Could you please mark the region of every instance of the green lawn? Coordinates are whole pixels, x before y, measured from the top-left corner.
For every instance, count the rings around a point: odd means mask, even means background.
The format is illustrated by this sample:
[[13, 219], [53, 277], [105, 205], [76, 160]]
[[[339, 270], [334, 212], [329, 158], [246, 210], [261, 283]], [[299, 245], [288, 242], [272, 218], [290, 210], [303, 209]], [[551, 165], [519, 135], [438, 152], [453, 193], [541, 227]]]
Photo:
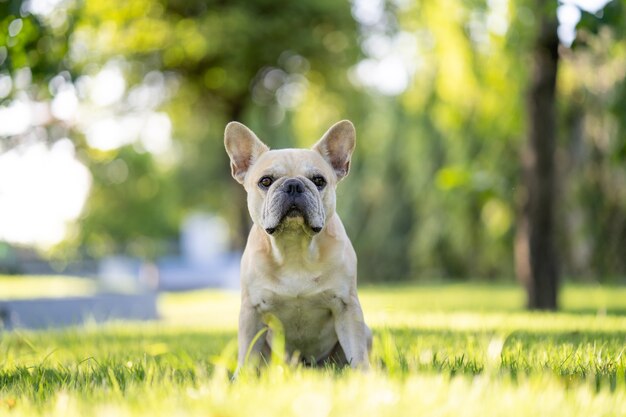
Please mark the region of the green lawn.
[[42, 332], [22, 331], [0, 334], [0, 415], [117, 416], [135, 415], [262, 416], [557, 416], [626, 416], [626, 288], [615, 287], [567, 286], [562, 294], [563, 313], [528, 313], [523, 310], [523, 293], [515, 286], [449, 285], [365, 287], [360, 291], [366, 319], [374, 331], [373, 371], [365, 374], [348, 370], [306, 369], [274, 363], [259, 376], [246, 375], [233, 384], [228, 379], [235, 357], [238, 296], [232, 292], [210, 291], [162, 295], [159, 306], [164, 319], [157, 323], [120, 323]]
[[19, 299], [41, 297], [81, 296], [94, 294], [98, 289], [94, 280], [73, 277], [57, 276], [16, 276], [0, 275], [0, 299]]

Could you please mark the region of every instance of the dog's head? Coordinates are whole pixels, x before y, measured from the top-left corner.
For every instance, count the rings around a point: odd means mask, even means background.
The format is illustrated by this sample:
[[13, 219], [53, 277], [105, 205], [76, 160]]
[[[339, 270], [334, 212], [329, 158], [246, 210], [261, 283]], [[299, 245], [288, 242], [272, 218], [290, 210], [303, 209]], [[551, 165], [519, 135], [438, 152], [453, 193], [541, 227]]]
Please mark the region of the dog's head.
[[355, 146], [355, 129], [351, 122], [344, 120], [333, 125], [311, 149], [292, 149], [270, 150], [252, 131], [242, 124], [235, 122], [228, 123], [225, 130], [225, 146], [231, 162], [232, 176], [245, 187], [248, 197], [248, 208], [253, 221], [269, 234], [279, 234], [286, 231], [303, 231], [308, 234], [316, 234], [322, 230], [327, 220], [335, 211], [335, 185], [348, 174], [351, 156]]

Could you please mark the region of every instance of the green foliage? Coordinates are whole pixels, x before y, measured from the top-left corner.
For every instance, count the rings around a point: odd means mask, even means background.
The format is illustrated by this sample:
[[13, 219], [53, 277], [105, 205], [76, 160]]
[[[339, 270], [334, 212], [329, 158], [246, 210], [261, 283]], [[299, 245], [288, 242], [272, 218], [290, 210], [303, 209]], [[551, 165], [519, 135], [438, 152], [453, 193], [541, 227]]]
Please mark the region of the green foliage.
[[124, 253], [143, 258], [153, 258], [164, 253], [167, 249], [164, 244], [169, 238], [177, 233], [179, 221], [180, 195], [170, 173], [158, 167], [150, 153], [137, 151], [131, 147], [124, 147], [112, 152], [92, 152], [90, 163], [95, 186], [82, 216], [78, 223], [80, 228], [79, 243], [90, 251], [90, 255], [96, 258], [108, 253]]
[[[523, 415], [622, 416], [626, 402], [626, 360], [623, 354], [626, 320], [613, 309], [623, 307], [624, 289], [566, 285], [563, 297], [564, 313], [523, 313], [523, 294], [520, 288], [508, 286], [489, 287], [463, 284], [364, 288], [361, 292], [366, 319], [374, 330], [373, 369], [369, 374], [334, 368], [309, 369], [282, 363], [277, 358], [258, 375], [248, 373], [235, 382], [228, 381], [236, 355], [237, 294], [212, 291], [166, 295], [161, 299], [162, 323], [120, 323], [52, 331], [18, 331], [4, 334], [0, 344], [0, 410], [16, 415], [95, 415], [109, 412], [118, 415], [268, 415], [412, 415], [467, 415], [472, 416]], [[608, 307], [608, 315], [598, 316], [597, 311]]]
[[[251, 124], [261, 133], [273, 130], [266, 120], [268, 113], [282, 113], [277, 91], [288, 83], [305, 83], [310, 73], [323, 74], [323, 83], [345, 85], [345, 68], [355, 61], [357, 55], [356, 24], [351, 18], [348, 4], [321, 1], [267, 3], [242, 1], [225, 3], [200, 1], [166, 2], [89, 1], [85, 5], [76, 26], [75, 36], [90, 47], [74, 59], [73, 66], [78, 70], [122, 55], [130, 65], [129, 80], [141, 80], [149, 70], [175, 74], [178, 84], [177, 92], [165, 107], [173, 122], [178, 164], [171, 174], [176, 185], [174, 196], [159, 189], [160, 201], [177, 205], [180, 214], [193, 209], [211, 209], [221, 211], [235, 228], [234, 240], [248, 232], [245, 209], [238, 186], [232, 181], [222, 142], [222, 132], [227, 121], [255, 117], [259, 122]], [[106, 234], [84, 228], [85, 241], [107, 239]], [[102, 217], [94, 210], [90, 215], [105, 227], [114, 217]], [[177, 217], [168, 215], [165, 209], [160, 220], [168, 228]], [[139, 229], [129, 232], [151, 239], [160, 236]], [[126, 241], [123, 234], [109, 233], [113, 241]], [[95, 188], [101, 187], [98, 175], [94, 172]], [[119, 230], [123, 225], [110, 224], [110, 229]], [[158, 214], [159, 206], [153, 206], [154, 213]], [[94, 209], [103, 202], [90, 204]], [[107, 193], [115, 193], [107, 186]]]
[[[376, 22], [356, 21], [356, 3], [325, 1], [107, 1], [61, 2], [55, 13], [34, 15], [23, 8], [25, 1], [0, 1], [0, 74], [16, 75], [22, 67], [29, 67], [33, 80], [26, 93], [40, 101], [51, 98], [50, 81], [59, 74], [75, 86], [113, 62], [121, 68], [128, 88], [119, 103], [106, 107], [116, 117], [138, 110], [128, 100], [134, 89], [153, 77], [162, 77], [167, 91], [151, 110], [165, 112], [171, 120], [173, 145], [167, 155], [154, 156], [134, 144], [105, 156], [90, 147], [79, 127], [56, 119], [45, 126], [47, 141], [70, 136], [93, 177], [92, 192], [85, 212], [59, 252], [80, 244], [91, 257], [121, 251], [144, 257], [155, 257], [175, 238], [180, 220], [191, 210], [210, 210], [223, 215], [232, 227], [232, 248], [242, 248], [249, 225], [242, 189], [231, 179], [222, 141], [223, 126], [230, 120], [244, 121], [272, 147], [310, 146], [333, 122], [347, 117], [355, 122], [358, 142], [350, 176], [339, 186], [338, 208], [358, 252], [361, 281], [390, 281], [439, 277], [490, 279], [513, 277], [513, 240], [519, 203], [524, 198], [519, 187], [525, 128], [524, 105], [530, 45], [536, 31], [535, 7], [529, 1], [447, 1], [386, 2]], [[624, 19], [624, 2], [613, 0], [597, 16], [584, 12], [573, 48], [562, 47], [558, 91], [560, 127], [559, 170], [564, 176], [559, 188], [559, 247], [566, 275], [604, 280], [625, 275], [626, 211], [624, 189], [626, 106]], [[365, 86], [356, 74], [362, 59], [372, 59], [398, 41], [412, 58], [406, 90], [387, 97]], [[125, 163], [130, 173], [124, 180], [113, 184], [109, 175]], [[8, 100], [22, 93], [14, 88]]]
[[[487, 3], [447, 2], [416, 2], [398, 13], [398, 30], [418, 35], [421, 64], [406, 92], [394, 103], [390, 101], [374, 108], [375, 117], [368, 117], [359, 124], [359, 145], [353, 174], [361, 185], [361, 194], [348, 211], [369, 216], [348, 219], [349, 229], [363, 229], [357, 236], [357, 253], [361, 254], [363, 277], [368, 280], [388, 280], [416, 276], [487, 277], [512, 276], [512, 245], [519, 166], [519, 149], [523, 132], [522, 125], [524, 72], [518, 52], [526, 47], [523, 42], [510, 46], [515, 34], [500, 35], [488, 32], [484, 20], [489, 12]], [[471, 23], [477, 33], [468, 35], [466, 31]], [[509, 19], [513, 23], [517, 12], [514, 8]], [[454, 19], [450, 18], [449, 10], [455, 10]], [[477, 37], [483, 30], [485, 38]]]
[[626, 261], [622, 255], [626, 237], [626, 195], [621, 184], [626, 172], [624, 161], [626, 118], [626, 85], [623, 75], [625, 70], [626, 46], [624, 39], [624, 21], [626, 15], [623, 1], [612, 1], [594, 16], [584, 11], [578, 29], [579, 34], [570, 54], [565, 55], [561, 75], [562, 83], [560, 104], [562, 111], [562, 129], [563, 165], [566, 176], [563, 182], [564, 198], [561, 205], [568, 208], [564, 217], [562, 246], [566, 259], [566, 271], [581, 275], [608, 275], [610, 280], [615, 280], [626, 272]]
[[[24, 2], [17, 0], [0, 1], [0, 73], [14, 73], [18, 70], [28, 68], [35, 82], [45, 82], [65, 68], [65, 58], [68, 48], [68, 40], [67, 36], [71, 25], [71, 20], [74, 16], [70, 14], [69, 19], [54, 28], [48, 27], [34, 16], [23, 11]], [[41, 89], [38, 93], [46, 94], [45, 89]]]
[[[578, 23], [577, 29], [597, 36], [601, 30], [609, 30], [614, 32], [619, 37], [623, 36], [624, 32], [625, 14], [625, 5], [623, 1], [609, 1], [603, 9], [594, 14], [586, 11], [582, 11], [581, 21]], [[583, 37], [575, 42], [574, 47], [584, 47], [588, 40]]]

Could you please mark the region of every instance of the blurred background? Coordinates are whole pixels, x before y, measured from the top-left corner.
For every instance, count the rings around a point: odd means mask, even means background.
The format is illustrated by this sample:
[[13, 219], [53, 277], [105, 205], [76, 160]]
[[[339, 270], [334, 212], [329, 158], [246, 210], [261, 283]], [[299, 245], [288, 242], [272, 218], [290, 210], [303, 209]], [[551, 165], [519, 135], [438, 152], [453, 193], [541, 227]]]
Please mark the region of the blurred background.
[[7, 274], [59, 274], [109, 277], [113, 285], [123, 286], [130, 279], [152, 287], [175, 289], [206, 285], [237, 286], [238, 258], [250, 226], [243, 189], [231, 178], [228, 159], [223, 147], [223, 128], [229, 120], [243, 121], [273, 148], [311, 146], [333, 122], [349, 118], [357, 127], [357, 146], [349, 177], [339, 185], [338, 209], [359, 256], [360, 282], [434, 281], [440, 279], [513, 282], [521, 264], [515, 258], [531, 187], [524, 186], [524, 157], [535, 158], [532, 148], [533, 82], [541, 72], [535, 58], [546, 42], [544, 26], [549, 22], [558, 70], [553, 97], [554, 147], [548, 150], [555, 185], [548, 194], [554, 222], [549, 231], [560, 276], [573, 281], [623, 283], [626, 273], [626, 55], [624, 0], [586, 0], [540, 1], [518, 0], [356, 0], [246, 1], [154, 0], [0, 0], [0, 272]]

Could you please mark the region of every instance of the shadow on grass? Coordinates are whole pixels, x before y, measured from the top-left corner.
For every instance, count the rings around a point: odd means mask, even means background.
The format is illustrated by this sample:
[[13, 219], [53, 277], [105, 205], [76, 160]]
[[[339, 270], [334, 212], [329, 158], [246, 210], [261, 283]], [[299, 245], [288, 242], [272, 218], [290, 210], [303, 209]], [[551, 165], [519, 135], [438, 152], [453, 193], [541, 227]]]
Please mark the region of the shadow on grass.
[[604, 316], [626, 316], [626, 307], [619, 307], [615, 308], [611, 307], [606, 309], [602, 308], [568, 308], [558, 311], [565, 313], [579, 315]]

